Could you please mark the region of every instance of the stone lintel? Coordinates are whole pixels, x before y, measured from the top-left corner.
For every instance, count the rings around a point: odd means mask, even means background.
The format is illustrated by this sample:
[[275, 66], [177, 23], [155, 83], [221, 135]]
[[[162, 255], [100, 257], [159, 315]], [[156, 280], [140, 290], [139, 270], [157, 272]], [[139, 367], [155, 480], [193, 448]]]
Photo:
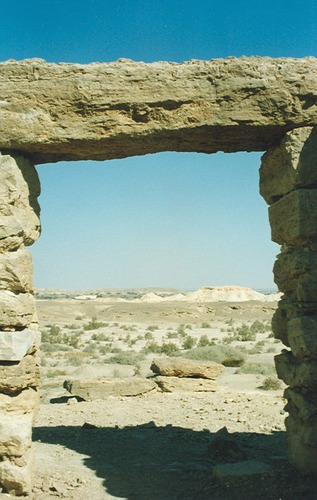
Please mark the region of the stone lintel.
[[272, 240], [279, 244], [283, 244], [299, 246], [317, 238], [317, 189], [299, 189], [286, 195], [269, 207], [269, 216], [271, 228], [271, 232]]

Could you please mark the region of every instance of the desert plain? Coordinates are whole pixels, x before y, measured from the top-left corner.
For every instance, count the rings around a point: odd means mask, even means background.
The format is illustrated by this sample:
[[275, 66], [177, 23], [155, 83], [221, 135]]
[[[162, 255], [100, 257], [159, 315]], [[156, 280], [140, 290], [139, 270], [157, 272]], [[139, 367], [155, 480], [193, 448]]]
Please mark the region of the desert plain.
[[[39, 323], [42, 334], [41, 357], [42, 382], [40, 407], [36, 418], [33, 436], [36, 465], [34, 491], [34, 500], [57, 498], [102, 500], [107, 499], [148, 500], [267, 499], [316, 499], [317, 483], [316, 478], [300, 476], [287, 461], [286, 440], [284, 421], [287, 415], [283, 395], [285, 387], [275, 374], [274, 357], [283, 347], [271, 332], [271, 320], [277, 305], [278, 296], [263, 294], [239, 287], [207, 287], [191, 293], [168, 289], [91, 290], [87, 291], [37, 290], [37, 307]], [[196, 363], [215, 362], [221, 365], [221, 373], [213, 381], [199, 377], [162, 377], [151, 369], [153, 359], [194, 359]]]

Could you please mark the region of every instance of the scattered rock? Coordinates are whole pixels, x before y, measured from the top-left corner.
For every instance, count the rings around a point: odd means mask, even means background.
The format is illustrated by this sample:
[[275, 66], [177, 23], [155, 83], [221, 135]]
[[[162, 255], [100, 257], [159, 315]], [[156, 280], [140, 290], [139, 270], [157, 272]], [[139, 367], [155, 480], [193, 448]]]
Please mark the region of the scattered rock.
[[70, 393], [79, 397], [86, 401], [91, 401], [99, 399], [104, 399], [110, 396], [136, 396], [153, 390], [157, 387], [154, 381], [145, 378], [133, 377], [134, 378], [114, 379], [102, 379], [80, 380], [78, 379], [66, 380], [63, 385]]
[[215, 379], [224, 372], [224, 368], [221, 364], [213, 362], [205, 362], [176, 357], [171, 358], [165, 357], [154, 359], [151, 366], [151, 370], [155, 373], [168, 377], [190, 377], [211, 379]]
[[184, 378], [172, 377], [158, 376], [153, 379], [159, 387], [163, 392], [214, 392], [220, 390], [219, 386], [213, 381], [211, 380], [192, 378]]
[[209, 452], [215, 459], [219, 461], [230, 462], [235, 462], [238, 460], [242, 460], [246, 458], [246, 455], [240, 444], [239, 445], [232, 435], [230, 435], [226, 427], [222, 427], [215, 435], [209, 448]]

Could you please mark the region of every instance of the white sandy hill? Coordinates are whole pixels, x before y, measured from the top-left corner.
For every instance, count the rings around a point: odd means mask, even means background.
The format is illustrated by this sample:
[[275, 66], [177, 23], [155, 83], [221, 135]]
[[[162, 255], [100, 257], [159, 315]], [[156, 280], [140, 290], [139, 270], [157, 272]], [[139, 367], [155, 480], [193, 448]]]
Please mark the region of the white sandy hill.
[[253, 301], [270, 302], [279, 300], [281, 295], [280, 293], [268, 294], [264, 294], [256, 291], [250, 288], [235, 286], [217, 286], [213, 287], [205, 286], [193, 292], [190, 292], [186, 294], [177, 294], [166, 297], [162, 297], [159, 295], [152, 292], [146, 294], [136, 301], [142, 302], [153, 303], [171, 301], [205, 302], [240, 302]]

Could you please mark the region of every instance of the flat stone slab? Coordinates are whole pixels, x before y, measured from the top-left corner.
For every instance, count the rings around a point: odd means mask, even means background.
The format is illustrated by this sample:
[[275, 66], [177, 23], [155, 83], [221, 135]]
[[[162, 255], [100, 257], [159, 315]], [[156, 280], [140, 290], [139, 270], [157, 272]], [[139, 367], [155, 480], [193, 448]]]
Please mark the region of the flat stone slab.
[[234, 463], [228, 463], [216, 465], [213, 469], [213, 476], [218, 480], [222, 482], [230, 482], [236, 480], [247, 479], [256, 477], [261, 476], [266, 476], [272, 474], [273, 472], [272, 468], [269, 465], [259, 461], [247, 460], [243, 461]]
[[87, 401], [102, 399], [105, 399], [110, 396], [136, 396], [148, 392], [157, 388], [157, 386], [154, 381], [148, 379], [137, 377], [130, 377], [132, 378], [112, 379], [114, 378], [109, 379], [105, 378], [101, 379], [92, 379], [88, 380], [72, 379], [66, 380], [64, 383], [64, 388], [73, 395], [81, 398]]
[[6, 332], [0, 332], [0, 361], [18, 361], [22, 360], [25, 356], [34, 346], [38, 346], [40, 342], [40, 332], [33, 330], [22, 330], [24, 331]]
[[151, 370], [155, 373], [168, 377], [190, 377], [210, 379], [215, 379], [224, 372], [224, 366], [215, 362], [208, 362], [192, 360], [184, 358], [176, 357], [171, 358], [165, 357], [152, 359]]
[[158, 376], [153, 379], [159, 387], [163, 392], [215, 392], [221, 390], [218, 384], [211, 380], [195, 378], [186, 378], [170, 377]]

